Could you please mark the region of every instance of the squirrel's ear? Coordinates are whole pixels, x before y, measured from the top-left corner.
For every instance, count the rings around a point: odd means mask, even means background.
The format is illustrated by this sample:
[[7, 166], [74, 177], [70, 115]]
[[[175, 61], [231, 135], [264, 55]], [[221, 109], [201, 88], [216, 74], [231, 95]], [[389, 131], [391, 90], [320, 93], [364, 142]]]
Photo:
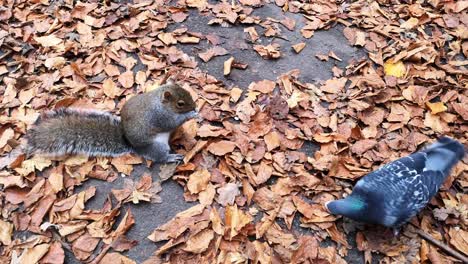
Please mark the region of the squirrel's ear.
[[172, 95], [170, 91], [164, 91], [163, 96], [163, 101], [164, 101], [166, 102], [171, 100], [172, 99]]

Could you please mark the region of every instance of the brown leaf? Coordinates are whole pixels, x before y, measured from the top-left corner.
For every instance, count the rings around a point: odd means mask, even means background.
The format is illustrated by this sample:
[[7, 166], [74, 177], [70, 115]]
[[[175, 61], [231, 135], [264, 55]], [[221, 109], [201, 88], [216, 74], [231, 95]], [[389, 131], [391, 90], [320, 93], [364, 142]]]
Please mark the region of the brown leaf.
[[235, 86], [232, 90], [231, 88], [230, 95], [230, 101], [234, 103], [238, 103], [237, 102], [240, 98], [242, 94], [243, 90], [236, 87]]
[[335, 94], [342, 92], [343, 92], [345, 85], [348, 79], [343, 77], [344, 78], [335, 78], [327, 80], [324, 85], [321, 86], [320, 89], [325, 92]]
[[48, 183], [49, 182], [54, 193], [58, 193], [59, 191], [63, 190], [64, 186], [63, 181], [63, 166], [58, 166], [53, 169], [48, 179]]
[[258, 169], [257, 175], [254, 176], [254, 181], [256, 185], [259, 185], [266, 182], [271, 176], [273, 172], [273, 168], [268, 164], [267, 163], [262, 161]]
[[214, 237], [214, 231], [211, 229], [204, 229], [204, 230], [189, 238], [186, 243], [185, 247], [182, 249], [185, 251], [193, 253], [200, 253], [205, 252], [208, 248], [209, 244], [210, 244]]
[[222, 127], [209, 125], [210, 124], [203, 124], [197, 131], [198, 136], [203, 137], [213, 137], [226, 136], [230, 132]]
[[259, 36], [255, 28], [256, 27], [248, 27], [244, 29], [244, 32], [248, 33], [250, 37], [250, 41], [252, 42], [256, 42], [258, 40]]
[[100, 240], [101, 239], [90, 237], [89, 233], [85, 233], [77, 239], [72, 243], [72, 249], [75, 255], [79, 260], [83, 260], [88, 258], [92, 253], [98, 244]]
[[2, 220], [0, 220], [0, 240], [1, 244], [6, 245], [8, 245], [7, 246], [11, 244], [13, 232], [13, 224], [10, 223]]
[[297, 22], [293, 19], [288, 17], [285, 17], [284, 19], [280, 21], [281, 24], [285, 26], [288, 30], [293, 31], [295, 27], [296, 23]]
[[302, 42], [297, 44], [296, 44], [292, 46], [292, 47], [296, 53], [299, 53], [305, 48], [306, 44], [307, 43]]
[[211, 175], [208, 170], [204, 169], [202, 170], [198, 170], [191, 174], [187, 183], [187, 187], [191, 194], [196, 194], [206, 189], [211, 177]]
[[219, 195], [217, 200], [219, 204], [225, 206], [229, 204], [230, 205], [234, 204], [234, 201], [236, 197], [240, 194], [239, 187], [234, 183], [228, 183], [224, 185], [224, 186], [217, 189], [218, 195]]
[[293, 263], [304, 263], [308, 261], [311, 262], [317, 258], [318, 254], [318, 250], [319, 246], [318, 242], [315, 237], [311, 236], [301, 236], [298, 240], [298, 244], [299, 246], [296, 251], [292, 254], [291, 261]]
[[277, 58], [281, 57], [281, 53], [279, 49], [281, 47], [277, 44], [271, 44], [266, 46], [260, 45], [254, 45], [254, 49], [262, 58], [267, 59], [279, 59]]
[[184, 21], [185, 21], [185, 20], [188, 16], [188, 14], [183, 12], [176, 12], [172, 14], [171, 17], [174, 21], [175, 22], [180, 23]]
[[362, 155], [365, 152], [371, 149], [375, 146], [377, 145], [377, 141], [373, 139], [365, 139], [355, 142], [350, 148], [352, 152], [358, 155]]
[[133, 165], [142, 163], [142, 161], [141, 157], [136, 156], [127, 154], [127, 155], [120, 156], [112, 159], [111, 163], [118, 171], [127, 175], [130, 175], [133, 170]]
[[416, 27], [419, 23], [419, 20], [417, 18], [413, 17], [410, 18], [406, 21], [400, 25], [400, 28], [405, 29], [412, 29]]
[[188, 152], [187, 153], [184, 158], [184, 163], [187, 164], [197, 153], [203, 149], [208, 142], [209, 141], [198, 140], [195, 146]]
[[177, 40], [174, 37], [172, 33], [168, 33], [164, 32], [158, 34], [158, 39], [160, 39], [164, 44], [168, 46], [173, 44], [177, 44]]
[[125, 256], [124, 256], [117, 252], [110, 252], [112, 253], [107, 253], [101, 260], [99, 263], [100, 264], [136, 264], [136, 262]]
[[56, 241], [51, 244], [49, 249], [46, 255], [41, 259], [40, 263], [43, 264], [60, 264], [65, 263], [65, 253], [60, 242]]
[[426, 102], [427, 107], [431, 110], [431, 113], [435, 115], [436, 114], [443, 112], [445, 112], [447, 109], [443, 102], [435, 102], [437, 103]]
[[210, 144], [207, 149], [207, 150], [215, 155], [219, 156], [223, 156], [228, 153], [230, 153], [235, 149], [236, 145], [235, 143], [230, 141], [223, 140], [221, 141], [215, 142]]
[[38, 263], [41, 258], [45, 255], [46, 255], [50, 247], [50, 244], [49, 244], [43, 243], [45, 244], [40, 244], [35, 246], [31, 248], [26, 248], [23, 252], [23, 253], [19, 258], [19, 263]]
[[451, 244], [457, 249], [464, 253], [468, 253], [468, 231], [464, 230], [460, 228], [460, 229], [453, 227], [451, 227], [449, 231], [450, 240], [450, 244]]
[[335, 225], [332, 225], [331, 227], [327, 229], [327, 231], [331, 238], [336, 242], [348, 248], [349, 249], [351, 248], [347, 241], [345, 236], [344, 236], [343, 232], [339, 232]]
[[118, 77], [118, 79], [119, 83], [125, 88], [130, 88], [133, 86], [134, 82], [134, 76], [132, 71], [127, 71], [123, 73]]
[[220, 216], [218, 212], [215, 207], [213, 207], [210, 212], [210, 220], [212, 223], [212, 229], [219, 235], [224, 235], [224, 227]]
[[224, 62], [224, 68], [223, 72], [225, 76], [229, 75], [231, 71], [232, 65], [232, 64], [234, 61], [234, 57], [230, 57], [229, 59]]
[[[104, 94], [110, 98], [114, 98], [121, 95], [123, 91], [123, 90], [121, 91], [112, 80], [113, 79], [105, 79], [103, 83], [103, 90]], [[119, 83], [120, 81], [120, 75], [119, 77]], [[133, 78], [133, 75], [132, 76]]]
[[205, 52], [201, 53], [198, 54], [201, 59], [205, 62], [207, 62], [213, 58], [215, 56], [221, 56], [229, 54], [229, 52], [225, 49], [224, 48], [219, 46], [215, 46], [215, 47], [209, 49]]
[[122, 235], [120, 236], [118, 236], [117, 240], [116, 240], [111, 244], [113, 249], [120, 252], [132, 249], [134, 247], [138, 244], [138, 241], [134, 240], [129, 240], [126, 236]]
[[272, 131], [270, 132], [264, 136], [264, 138], [267, 148], [268, 151], [271, 151], [276, 148], [280, 146], [280, 138], [279, 134], [275, 131]]
[[225, 212], [225, 221], [226, 227], [229, 232], [229, 239], [231, 239], [239, 233], [243, 227], [245, 227], [248, 223], [252, 222], [253, 218], [247, 213], [245, 213], [241, 210], [238, 209], [236, 204], [232, 205], [234, 206], [227, 206]]
[[276, 86], [276, 83], [272, 81], [268, 80], [263, 80], [255, 83], [253, 83], [248, 87], [253, 91], [258, 91], [262, 93], [269, 94], [273, 91]]
[[52, 34], [50, 35], [49, 35], [41, 37], [35, 37], [34, 39], [40, 44], [44, 47], [52, 47], [56, 46], [62, 42], [62, 39], [61, 39], [56, 36]]
[[177, 214], [172, 220], [161, 226], [155, 229], [147, 238], [155, 242], [161, 241], [163, 240], [167, 240], [178, 237], [181, 234], [187, 229], [189, 224], [194, 222], [194, 219], [192, 217], [202, 214], [205, 208], [205, 205], [199, 204]]
[[200, 192], [198, 198], [200, 202], [200, 204], [206, 205], [210, 205], [212, 204], [215, 197], [216, 191], [214, 185], [210, 183], [209, 182], [206, 188], [206, 189]]
[[3, 132], [0, 136], [0, 149], [4, 147], [7, 143], [8, 141], [14, 137], [14, 130], [12, 128], [8, 128], [3, 131]]

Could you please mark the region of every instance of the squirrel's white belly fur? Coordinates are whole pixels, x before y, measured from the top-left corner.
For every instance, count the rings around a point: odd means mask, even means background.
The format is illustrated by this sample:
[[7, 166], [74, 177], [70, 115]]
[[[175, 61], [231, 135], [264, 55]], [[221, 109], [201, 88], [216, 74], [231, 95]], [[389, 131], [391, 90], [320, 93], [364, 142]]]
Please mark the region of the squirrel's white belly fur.
[[157, 144], [161, 144], [169, 146], [170, 131], [165, 133], [159, 133], [153, 138], [153, 142]]

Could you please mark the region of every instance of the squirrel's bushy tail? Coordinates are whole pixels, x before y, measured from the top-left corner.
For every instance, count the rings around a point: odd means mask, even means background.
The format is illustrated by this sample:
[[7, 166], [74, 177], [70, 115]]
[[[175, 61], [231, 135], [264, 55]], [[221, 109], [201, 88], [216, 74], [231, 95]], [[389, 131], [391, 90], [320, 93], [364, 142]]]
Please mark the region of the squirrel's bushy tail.
[[57, 110], [47, 112], [38, 119], [34, 125], [28, 132], [26, 136], [28, 143], [27, 150], [28, 154], [39, 153], [56, 156], [66, 154], [86, 154], [92, 156], [115, 156], [131, 152], [131, 148], [125, 139], [120, 123], [120, 119], [117, 117], [105, 112], [73, 109], [62, 108]]

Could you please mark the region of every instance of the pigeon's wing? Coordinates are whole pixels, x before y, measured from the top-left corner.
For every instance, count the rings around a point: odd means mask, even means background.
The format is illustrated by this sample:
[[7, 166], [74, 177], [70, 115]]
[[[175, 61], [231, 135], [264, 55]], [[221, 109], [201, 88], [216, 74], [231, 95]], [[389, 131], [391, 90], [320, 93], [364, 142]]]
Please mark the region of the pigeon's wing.
[[393, 208], [392, 213], [397, 219], [394, 225], [398, 227], [408, 221], [424, 208], [431, 199], [437, 192], [439, 187], [438, 178], [443, 176], [441, 171], [424, 171], [421, 173], [414, 177], [404, 179], [402, 182], [404, 185], [405, 191], [401, 198], [394, 204], [389, 203]]
[[352, 195], [356, 195], [365, 200], [367, 205], [366, 212], [372, 220], [387, 226], [398, 227], [415, 215], [424, 207], [437, 192], [440, 186], [444, 181], [455, 164], [464, 156], [465, 150], [464, 146], [455, 140], [449, 138], [443, 137], [424, 150], [412, 154], [385, 165], [375, 171], [370, 173], [359, 180], [354, 189]]
[[420, 211], [437, 191], [438, 187], [437, 182], [438, 172], [424, 170], [426, 158], [424, 153], [415, 153], [415, 154], [402, 158], [390, 163], [367, 175], [357, 183], [353, 192], [358, 195], [368, 197], [370, 208], [377, 208], [381, 223], [387, 226], [396, 226], [400, 225], [408, 220]]

